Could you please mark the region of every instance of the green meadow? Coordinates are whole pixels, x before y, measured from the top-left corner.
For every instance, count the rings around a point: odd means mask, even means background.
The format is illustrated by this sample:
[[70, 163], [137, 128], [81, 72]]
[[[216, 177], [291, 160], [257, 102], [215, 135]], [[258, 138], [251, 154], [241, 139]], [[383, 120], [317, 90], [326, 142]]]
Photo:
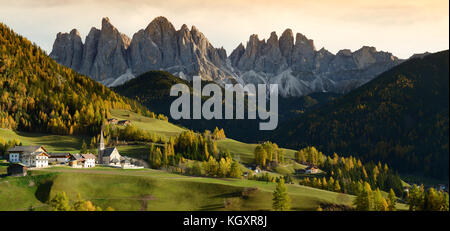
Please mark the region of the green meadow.
[[161, 134], [167, 136], [175, 136], [185, 130], [182, 128], [166, 121], [156, 119], [143, 116], [127, 110], [112, 109], [111, 112], [112, 117], [121, 120], [131, 120], [132, 124], [139, 128], [143, 129], [152, 133]]
[[[250, 180], [216, 178], [194, 177], [168, 173], [164, 171], [147, 169], [143, 170], [127, 170], [107, 168], [79, 169], [73, 169], [65, 167], [55, 168], [51, 168], [32, 171], [32, 176], [20, 178], [13, 178], [9, 177], [0, 179], [0, 210], [27, 210], [31, 205], [37, 209], [42, 210], [49, 209], [45, 202], [57, 192], [65, 191], [71, 200], [76, 200], [78, 192], [83, 199], [91, 200], [95, 204], [104, 208], [110, 206], [116, 210], [137, 211], [162, 211], [241, 210], [271, 210], [272, 194], [276, 184]], [[354, 196], [338, 193], [293, 184], [287, 185], [289, 195], [292, 200], [291, 210], [316, 210], [319, 205], [330, 204], [351, 205]], [[405, 205], [399, 204], [398, 209], [406, 209]], [[19, 201], [12, 203], [13, 199]]]
[[[45, 210], [49, 208], [43, 203], [57, 192], [65, 191], [71, 200], [75, 200], [79, 192], [83, 199], [91, 200], [95, 204], [102, 207], [110, 206], [117, 210], [137, 211], [144, 210], [154, 210], [158, 211], [169, 210], [191, 211], [206, 210], [270, 210], [272, 194], [276, 184], [255, 181], [231, 179], [222, 179], [182, 176], [154, 170], [135, 171], [116, 169], [107, 170], [103, 169], [87, 170], [57, 168], [53, 169], [34, 171], [35, 176], [20, 178], [8, 178], [0, 180], [0, 185], [9, 186], [0, 190], [0, 210], [26, 210], [31, 206]], [[292, 201], [292, 210], [315, 210], [320, 203], [338, 203], [349, 204], [353, 196], [346, 195], [295, 185], [288, 185], [289, 191]]]
[[[64, 191], [73, 201], [79, 192], [83, 199], [90, 200], [99, 206], [105, 208], [109, 206], [117, 210], [149, 211], [176, 210], [188, 211], [203, 210], [271, 210], [272, 202], [272, 195], [276, 183], [239, 179], [232, 179], [193, 177], [170, 173], [166, 171], [149, 169], [133, 170], [116, 169], [105, 167], [97, 167], [90, 169], [74, 169], [67, 167], [53, 167], [51, 168], [31, 171], [31, 176], [18, 178], [6, 177], [0, 178], [0, 210], [28, 210], [31, 206], [36, 210], [46, 210], [50, 209], [46, 203], [49, 198], [57, 192]], [[288, 184], [288, 191], [292, 201], [291, 210], [316, 210], [319, 205], [333, 204], [351, 206], [354, 196], [317, 189], [296, 184]], [[0, 137], [5, 140], [18, 139], [25, 145], [43, 145], [50, 152], [79, 152], [83, 139], [87, 140], [91, 137], [53, 135], [36, 133], [17, 132], [0, 128]], [[122, 120], [128, 119], [135, 125], [150, 132], [170, 136], [178, 134], [185, 129], [164, 121], [146, 117], [124, 110], [112, 110], [112, 117]], [[218, 140], [218, 148], [222, 150], [228, 149], [232, 155], [243, 163], [252, 163], [254, 158], [253, 152], [256, 144], [247, 144], [232, 139]], [[284, 149], [287, 162], [277, 167], [270, 175], [278, 176], [292, 174], [298, 169], [303, 169], [307, 167], [293, 161], [295, 150]], [[118, 146], [118, 150], [123, 155], [146, 159], [148, 154], [148, 145], [143, 144]], [[6, 164], [0, 162], [0, 175], [6, 173]], [[406, 209], [405, 205], [399, 203], [399, 209]]]

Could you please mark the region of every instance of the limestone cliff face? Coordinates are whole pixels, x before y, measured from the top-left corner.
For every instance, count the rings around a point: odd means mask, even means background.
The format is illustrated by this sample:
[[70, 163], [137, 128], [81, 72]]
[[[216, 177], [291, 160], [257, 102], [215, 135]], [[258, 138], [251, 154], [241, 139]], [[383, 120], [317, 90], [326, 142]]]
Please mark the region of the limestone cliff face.
[[207, 39], [196, 27], [189, 29], [185, 24], [177, 31], [172, 24], [164, 17], [157, 17], [145, 28], [134, 34], [132, 39], [121, 33], [113, 26], [108, 18], [103, 18], [101, 30], [93, 27], [87, 36], [84, 45], [79, 34], [75, 29], [70, 33], [58, 34], [50, 56], [58, 62], [75, 70], [107, 85], [120, 84], [124, 81], [150, 70], [166, 70], [188, 80], [195, 75], [201, 75], [203, 79], [222, 80], [231, 76], [226, 67], [227, 54], [223, 48], [217, 49], [212, 46]]
[[164, 70], [190, 81], [194, 75], [199, 75], [204, 79], [212, 80], [222, 83], [234, 80], [241, 83], [274, 83], [279, 84], [279, 91], [282, 96], [299, 96], [320, 91], [330, 91], [344, 93], [367, 82], [382, 72], [402, 62], [390, 53], [377, 51], [374, 47], [365, 46], [355, 52], [345, 49], [333, 54], [325, 49], [315, 50], [314, 41], [299, 33], [295, 34], [289, 29], [285, 30], [280, 37], [273, 31], [267, 41], [259, 38], [257, 34], [251, 35], [245, 47], [242, 43], [227, 57], [226, 51], [222, 48], [214, 48], [206, 37], [194, 25], [189, 29], [187, 25], [183, 25], [178, 31], [165, 17], [157, 17], [144, 29], [139, 30], [131, 39], [121, 33], [113, 26], [108, 18], [103, 18], [101, 29], [92, 28], [83, 45], [80, 35], [75, 29], [68, 33], [58, 33], [50, 56], [58, 62], [109, 86], [119, 85], [136, 76], [151, 70]]
[[50, 56], [58, 62], [92, 78], [99, 81], [118, 76], [126, 72], [128, 66], [126, 58], [126, 50], [130, 43], [130, 39], [125, 35], [120, 33], [110, 22], [108, 18], [103, 18], [101, 30], [92, 28], [86, 39], [85, 44], [82, 43], [79, 33], [74, 29], [69, 34], [65, 33], [58, 33], [57, 38], [53, 46]]
[[267, 41], [259, 39], [257, 35], [251, 35], [246, 47], [241, 44], [232, 52], [229, 58], [233, 69], [236, 75], [245, 83], [272, 83], [279, 84], [279, 91], [282, 96], [297, 96], [309, 94], [315, 92], [329, 91], [343, 93], [347, 92], [367, 82], [375, 77], [379, 74], [402, 62], [398, 58], [387, 52], [379, 52], [373, 47], [369, 47], [365, 46], [354, 52], [347, 49], [341, 50], [335, 55], [323, 48], [317, 51], [312, 40], [302, 34], [297, 33], [294, 40], [293, 31], [289, 29], [284, 31], [279, 39], [274, 31]]
[[60, 63], [66, 66], [72, 67], [75, 69], [81, 68], [83, 52], [83, 46], [81, 38], [79, 33], [75, 28], [69, 33], [58, 33], [55, 41], [53, 45], [53, 49], [50, 55], [50, 57], [56, 60]]
[[174, 73], [181, 77], [189, 80], [195, 75], [201, 75], [203, 79], [219, 80], [228, 78], [230, 75], [226, 73], [225, 67], [227, 56], [225, 50], [221, 48], [217, 49], [212, 46], [204, 35], [194, 26], [190, 29], [185, 24], [179, 30], [175, 30], [174, 26], [164, 17], [158, 17], [149, 24], [146, 29], [138, 32], [134, 35], [129, 48], [129, 59], [130, 66], [135, 74], [138, 75], [150, 70], [161, 69]]

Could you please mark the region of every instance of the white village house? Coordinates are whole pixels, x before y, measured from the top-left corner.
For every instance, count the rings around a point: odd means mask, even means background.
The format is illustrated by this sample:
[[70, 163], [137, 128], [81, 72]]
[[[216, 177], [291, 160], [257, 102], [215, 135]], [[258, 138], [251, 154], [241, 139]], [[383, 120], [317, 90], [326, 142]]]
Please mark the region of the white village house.
[[96, 162], [96, 158], [95, 155], [91, 154], [81, 154], [85, 161], [84, 162], [84, 168], [88, 168], [95, 167]]
[[9, 162], [14, 163], [20, 163], [28, 167], [30, 167], [43, 168], [48, 167], [48, 163], [49, 155], [47, 154], [47, 150], [42, 146], [16, 146], [7, 150], [9, 154]]
[[96, 159], [95, 155], [91, 154], [70, 154], [69, 161], [69, 166], [73, 167], [74, 168], [90, 168], [95, 167], [96, 163]]

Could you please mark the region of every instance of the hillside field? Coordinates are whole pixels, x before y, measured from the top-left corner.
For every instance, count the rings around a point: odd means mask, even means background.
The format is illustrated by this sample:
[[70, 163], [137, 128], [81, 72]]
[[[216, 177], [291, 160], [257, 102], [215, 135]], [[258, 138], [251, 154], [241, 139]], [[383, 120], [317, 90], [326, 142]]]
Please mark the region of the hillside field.
[[[22, 178], [6, 178], [0, 179], [0, 186], [7, 185], [9, 187], [0, 187], [0, 210], [26, 210], [32, 205], [38, 209], [45, 210], [49, 209], [43, 202], [59, 191], [63, 191], [67, 193], [70, 199], [75, 200], [78, 193], [85, 199], [89, 200], [104, 208], [110, 206], [117, 210], [131, 210], [135, 211], [146, 210], [160, 211], [165, 210], [187, 211], [200, 210], [271, 210], [272, 193], [275, 188], [275, 183], [234, 179], [191, 177], [168, 173], [164, 171], [147, 169], [143, 170], [129, 170], [102, 168], [84, 169], [75, 169], [58, 167], [32, 171], [33, 176], [29, 176]], [[288, 191], [292, 201], [291, 210], [314, 210], [321, 204], [326, 204], [330, 203], [348, 205], [352, 203], [354, 196], [297, 185], [288, 185]], [[10, 203], [11, 199], [21, 195], [18, 202]], [[405, 205], [399, 203], [399, 209], [406, 209]]]

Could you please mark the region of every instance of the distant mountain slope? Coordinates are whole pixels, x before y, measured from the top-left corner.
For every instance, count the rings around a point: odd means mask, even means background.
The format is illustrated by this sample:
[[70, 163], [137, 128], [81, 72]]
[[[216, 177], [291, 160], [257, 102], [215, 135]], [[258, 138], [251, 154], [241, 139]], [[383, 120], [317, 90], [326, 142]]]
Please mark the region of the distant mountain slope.
[[182, 79], [191, 80], [193, 76], [198, 75], [207, 80], [213, 80], [221, 84], [232, 82], [259, 84], [279, 84], [279, 94], [285, 97], [292, 96], [302, 96], [317, 92], [326, 92], [345, 93], [369, 81], [379, 74], [403, 62], [389, 52], [377, 51], [375, 47], [364, 46], [354, 52], [344, 49], [334, 54], [323, 48], [317, 51], [313, 41], [300, 33], [294, 34], [291, 29], [286, 29], [279, 38], [275, 32], [271, 33], [269, 38], [260, 40], [256, 34], [250, 36], [246, 46], [240, 44], [228, 57], [225, 49], [213, 47], [206, 37], [193, 25], [190, 30], [185, 24], [178, 30], [164, 17], [157, 17], [144, 29], [140, 30], [133, 35], [132, 39], [121, 33], [113, 26], [108, 18], [103, 18], [101, 29], [93, 27], [86, 38], [84, 44], [78, 31], [74, 29], [69, 33], [58, 33], [50, 56], [58, 62], [111, 87], [117, 86], [135, 77], [152, 70], [164, 70]]
[[[122, 95], [138, 101], [146, 106], [156, 113], [161, 113], [170, 116], [170, 104], [178, 97], [171, 97], [169, 93], [172, 85], [179, 83], [183, 83], [187, 85], [191, 88], [193, 83], [181, 79], [165, 71], [149, 71], [129, 81], [122, 85], [112, 88], [113, 90]], [[204, 119], [198, 120], [173, 120], [169, 117], [169, 121], [198, 131], [202, 131], [206, 129], [213, 130], [216, 126], [220, 128], [224, 128], [228, 137], [231, 137], [242, 141], [255, 143], [259, 141], [263, 141], [267, 136], [271, 134], [271, 131], [259, 131], [259, 120], [208, 120]], [[333, 93], [315, 93], [308, 96], [301, 97], [279, 98], [279, 120], [282, 121], [305, 112], [329, 101], [341, 95]], [[202, 81], [202, 86], [209, 82]]]
[[56, 134], [71, 134], [90, 133], [97, 134], [103, 121], [108, 115], [111, 108], [132, 110], [151, 116], [150, 112], [135, 101], [130, 100], [115, 93], [106, 87], [93, 80], [57, 63], [49, 57], [38, 47], [25, 38], [16, 34], [6, 26], [0, 23], [0, 127], [25, 131], [31, 131], [48, 132]]
[[371, 160], [387, 162], [404, 173], [417, 173], [441, 179], [448, 179], [449, 167], [449, 50], [417, 58], [413, 58], [384, 73], [365, 85], [334, 101], [317, 109], [282, 124], [273, 136], [274, 141], [291, 148], [297, 148], [308, 145], [316, 145], [320, 150], [358, 156], [366, 160]]

